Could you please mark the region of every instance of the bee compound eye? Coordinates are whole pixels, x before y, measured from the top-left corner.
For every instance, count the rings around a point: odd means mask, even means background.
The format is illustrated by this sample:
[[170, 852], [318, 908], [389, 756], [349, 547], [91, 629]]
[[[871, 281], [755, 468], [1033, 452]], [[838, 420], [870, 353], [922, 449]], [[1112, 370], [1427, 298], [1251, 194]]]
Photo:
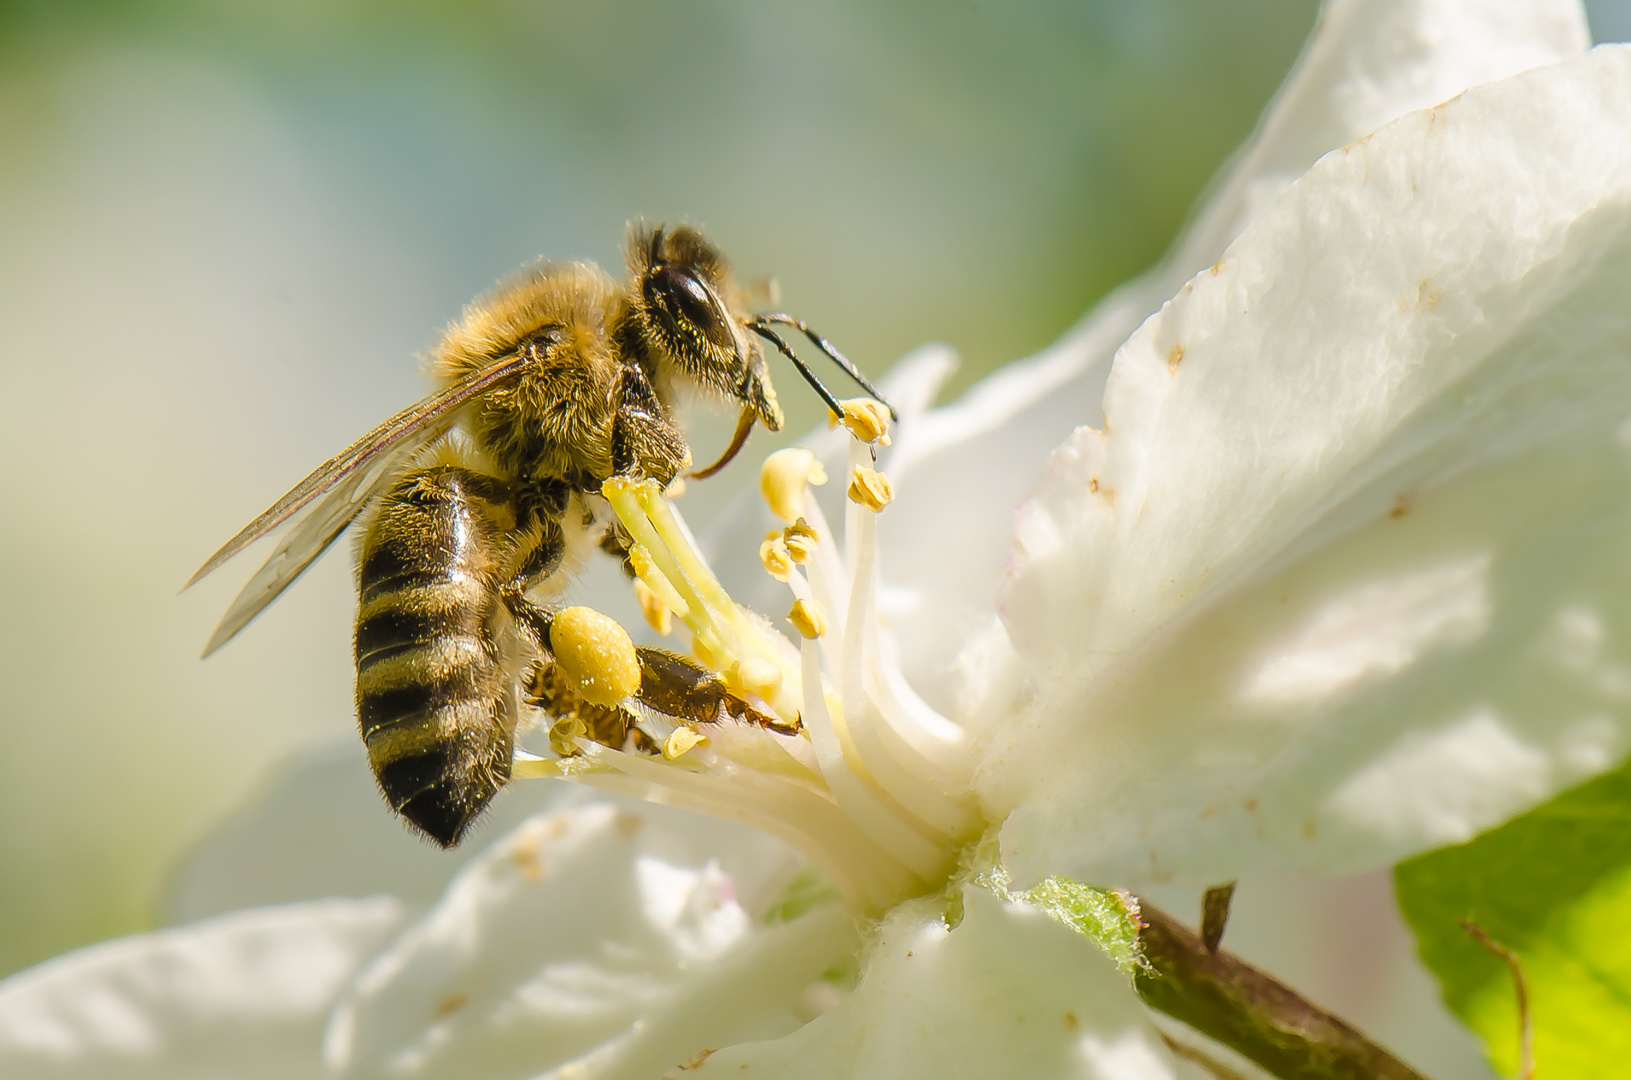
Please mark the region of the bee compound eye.
[[659, 313], [674, 324], [670, 328], [683, 334], [698, 333], [719, 348], [733, 349], [735, 341], [728, 324], [728, 316], [716, 295], [692, 271], [671, 264], [659, 267], [650, 274], [646, 288], [648, 299]]

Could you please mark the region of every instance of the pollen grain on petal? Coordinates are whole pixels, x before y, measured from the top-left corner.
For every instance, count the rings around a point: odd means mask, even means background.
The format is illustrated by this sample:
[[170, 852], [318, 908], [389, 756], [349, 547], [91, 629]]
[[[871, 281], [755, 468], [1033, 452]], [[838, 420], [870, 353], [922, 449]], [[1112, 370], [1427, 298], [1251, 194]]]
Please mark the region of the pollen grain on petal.
[[434, 1020], [442, 1020], [457, 1012], [465, 1006], [470, 1000], [467, 994], [455, 992], [444, 996], [437, 1003], [432, 1015]]

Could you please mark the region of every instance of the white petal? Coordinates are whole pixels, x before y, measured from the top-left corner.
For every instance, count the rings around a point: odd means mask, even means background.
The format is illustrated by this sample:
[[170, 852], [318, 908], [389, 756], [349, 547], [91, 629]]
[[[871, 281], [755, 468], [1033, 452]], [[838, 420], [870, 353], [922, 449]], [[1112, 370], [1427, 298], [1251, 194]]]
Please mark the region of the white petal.
[[988, 625], [1012, 535], [1012, 512], [1054, 449], [1079, 425], [1098, 421], [1110, 355], [1142, 321], [1191, 276], [1211, 264], [1252, 217], [1325, 152], [1353, 141], [1402, 113], [1448, 99], [1469, 86], [1576, 56], [1590, 44], [1584, 13], [1577, 0], [1335, 0], [1327, 5], [1302, 55], [1251, 139], [1214, 182], [1195, 217], [1161, 265], [1109, 295], [1054, 347], [983, 380], [952, 406], [933, 410], [900, 437], [888, 466], [898, 497], [879, 525], [890, 584], [914, 591], [922, 601], [894, 620], [903, 663], [935, 705], [956, 714], [957, 707], [940, 676], [968, 638]]
[[966, 888], [964, 919], [949, 931], [941, 918], [944, 900], [926, 899], [900, 906], [884, 920], [857, 988], [844, 1002], [785, 1039], [722, 1049], [685, 1076], [833, 1080], [904, 1080], [957, 1077], [1081, 1078], [1095, 1080], [1168, 1080], [1175, 1075], [1172, 1060], [1125, 979], [1093, 944], [1034, 908], [1004, 901], [982, 889]]
[[314, 748], [284, 763], [264, 787], [194, 847], [173, 871], [160, 913], [165, 922], [181, 924], [239, 909], [322, 897], [389, 894], [420, 908], [435, 903], [456, 871], [485, 846], [539, 811], [584, 802], [593, 794], [574, 784], [516, 783], [505, 788], [458, 849], [444, 852], [413, 835], [382, 799], [360, 742], [353, 740], [344, 745]]
[[1180, 876], [1221, 879], [1260, 864], [1350, 870], [1465, 836], [1624, 756], [1631, 689], [1631, 615], [1623, 586], [1631, 544], [1631, 474], [1619, 427], [1631, 411], [1631, 137], [1631, 49], [1605, 45], [1584, 59], [1475, 89], [1449, 104], [1407, 117], [1319, 164], [1245, 231], [1215, 273], [1201, 274], [1124, 346], [1106, 393], [1108, 435], [1084, 429], [1056, 459], [1023, 516], [1006, 614], [1013, 642], [1045, 675], [1039, 708], [989, 764], [982, 780], [994, 813], [1021, 806], [1005, 827], [1005, 850], [1021, 878], [1060, 871], [1118, 883]]
[[0, 982], [0, 1074], [15, 1078], [84, 1078], [88, 1080], [212, 1080], [220, 1077], [305, 1079], [319, 1072], [322, 1028], [334, 997], [356, 970], [405, 921], [401, 905], [387, 897], [352, 901], [329, 900], [249, 911], [184, 927], [127, 938], [79, 950]]
[[538, 816], [472, 861], [453, 882], [441, 903], [366, 967], [333, 1015], [324, 1046], [330, 1066], [348, 1076], [487, 1077], [553, 1076], [650, 1078], [710, 1046], [783, 1034], [808, 1018], [802, 1003], [807, 989], [857, 948], [857, 930], [849, 914], [829, 903], [785, 924], [764, 925], [759, 914], [794, 863], [779, 843], [749, 830], [678, 811], [603, 802]]
[[1407, 112], [1441, 103], [1470, 87], [1579, 56], [1591, 45], [1586, 13], [1579, 0], [1327, 0], [1308, 43], [1262, 119], [1258, 129], [1177, 246], [1172, 269], [1182, 272], [1161, 295], [1169, 296], [1184, 279], [1214, 261], [1249, 222], [1326, 151], [1350, 143]]

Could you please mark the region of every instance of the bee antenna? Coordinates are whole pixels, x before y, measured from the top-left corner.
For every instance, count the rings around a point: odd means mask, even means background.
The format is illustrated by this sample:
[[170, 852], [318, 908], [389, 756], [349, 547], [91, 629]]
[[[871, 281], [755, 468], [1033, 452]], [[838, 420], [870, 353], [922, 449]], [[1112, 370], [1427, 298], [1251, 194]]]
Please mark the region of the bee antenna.
[[779, 352], [791, 361], [803, 377], [819, 395], [835, 416], [842, 418], [843, 410], [837, 399], [822, 383], [812, 370], [799, 358], [793, 352], [780, 336], [756, 319], [746, 324], [754, 333], [774, 344]]
[[660, 262], [660, 256], [662, 241], [665, 229], [663, 226], [659, 226], [655, 231], [652, 236], [649, 249], [649, 261], [653, 264]]
[[775, 323], [792, 326], [813, 342], [823, 353], [840, 367], [871, 397], [887, 408], [892, 419], [899, 421], [899, 417], [896, 411], [849, 359], [836, 349], [830, 341], [815, 331], [802, 321], [784, 313], [767, 313], [754, 316], [754, 329], [758, 332], [758, 324]]

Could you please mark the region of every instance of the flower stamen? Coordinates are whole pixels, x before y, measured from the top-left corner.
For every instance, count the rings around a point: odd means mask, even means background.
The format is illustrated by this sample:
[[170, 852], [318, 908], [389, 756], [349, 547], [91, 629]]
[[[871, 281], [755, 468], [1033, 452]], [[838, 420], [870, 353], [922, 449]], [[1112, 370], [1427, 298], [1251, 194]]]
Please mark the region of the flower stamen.
[[654, 631], [665, 638], [672, 632], [673, 610], [645, 581], [636, 578], [632, 585], [643, 616]]
[[811, 450], [795, 447], [775, 452], [766, 459], [760, 473], [760, 490], [774, 514], [786, 524], [792, 524], [803, 512], [807, 485], [825, 485], [827, 478], [824, 468]]
[[816, 601], [796, 598], [787, 618], [805, 639], [819, 639], [827, 633], [827, 619], [824, 608]]
[[881, 403], [870, 398], [856, 398], [840, 401], [843, 412], [842, 418], [829, 416], [833, 427], [841, 423], [859, 442], [887, 447], [892, 444], [888, 434], [889, 410]]
[[864, 466], [854, 466], [851, 471], [846, 495], [850, 500], [867, 508], [875, 513], [881, 512], [893, 499], [893, 489], [886, 476], [877, 470]]
[[[877, 514], [893, 499], [888, 479], [875, 466], [876, 447], [888, 445], [887, 415], [864, 402], [844, 414], [851, 435], [843, 548], [808, 487], [826, 477], [812, 451], [798, 449], [772, 454], [761, 474], [761, 491], [784, 527], [767, 535], [758, 552], [761, 563], [792, 595], [788, 619], [799, 635], [796, 646], [763, 619], [737, 605], [719, 584], [679, 516], [655, 483], [618, 478], [607, 482], [602, 491], [634, 543], [629, 553], [644, 609], [670, 612], [691, 628], [694, 654], [737, 696], [736, 710], [711, 721], [662, 716], [641, 703], [631, 706], [638, 726], [624, 750], [568, 726], [550, 730], [558, 761], [516, 756], [514, 776], [554, 775], [751, 824], [790, 843], [814, 863], [857, 910], [873, 912], [940, 886], [956, 866], [959, 851], [985, 828], [968, 787], [972, 763], [963, 732], [914, 694], [896, 665], [877, 612]], [[772, 711], [785, 727], [765, 723]]]

